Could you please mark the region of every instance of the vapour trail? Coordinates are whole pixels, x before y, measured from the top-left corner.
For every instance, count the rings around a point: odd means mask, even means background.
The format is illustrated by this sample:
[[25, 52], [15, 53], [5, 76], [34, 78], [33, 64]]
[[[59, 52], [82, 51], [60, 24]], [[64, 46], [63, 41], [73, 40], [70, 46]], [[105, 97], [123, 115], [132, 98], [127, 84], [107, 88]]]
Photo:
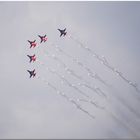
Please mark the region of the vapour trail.
[[[59, 90], [52, 84], [45, 79], [40, 77], [38, 77], [36, 78], [40, 79], [46, 84], [54, 90], [56, 91], [56, 95], [57, 94], [64, 98], [72, 104], [76, 106], [76, 108], [80, 110], [84, 113], [86, 114], [93, 119], [96, 119], [94, 118], [96, 117], [91, 114], [86, 110], [79, 105], [81, 104], [79, 104], [73, 99], [69, 97], [63, 92], [62, 92]], [[108, 111], [105, 109], [109, 114], [110, 116], [111, 114], [111, 116], [115, 121], [120, 122], [118, 123], [126, 129], [130, 131], [134, 136], [138, 137], [138, 136], [135, 132], [134, 133], [132, 129], [130, 129], [130, 127], [121, 121], [115, 116], [114, 115], [111, 111]], [[77, 101], [83, 100], [81, 99], [77, 99]]]
[[99, 104], [94, 101], [94, 103], [92, 100], [82, 99], [77, 99], [77, 102], [84, 102], [89, 103], [89, 102], [98, 108], [103, 109], [105, 109], [105, 107], [98, 105]]
[[[130, 131], [136, 136], [135, 132], [132, 131], [132, 127], [131, 130], [128, 124], [127, 126], [124, 122], [123, 124], [122, 121], [117, 118], [116, 120], [116, 116], [113, 116], [111, 111], [108, 111], [107, 114], [109, 112], [109, 115], [114, 118], [115, 118], [115, 119], [118, 123], [119, 121], [121, 125], [126, 129], [126, 128], [130, 130], [128, 131]], [[77, 99], [77, 101], [80, 101], [87, 102], [97, 107], [100, 107], [98, 106], [97, 105], [97, 104], [91, 100], [81, 99]], [[52, 74], [55, 74], [53, 73], [57, 71], [52, 71]], [[102, 109], [106, 109], [104, 111], [108, 110], [103, 107]], [[42, 62], [41, 65], [44, 65]], [[64, 78], [63, 75], [61, 78], [63, 77]], [[49, 72], [51, 72], [50, 70]], [[61, 76], [61, 75], [60, 74], [60, 76]], [[100, 108], [101, 110], [101, 107]], [[89, 113], [89, 112], [88, 111], [88, 113]], [[62, 80], [63, 80], [63, 79], [62, 79]]]
[[95, 119], [95, 116], [94, 116], [88, 112], [88, 111], [81, 107], [81, 105], [80, 105], [73, 99], [69, 97], [63, 92], [62, 92], [59, 90], [52, 84], [45, 79], [40, 77], [36, 77], [39, 79], [40, 79], [46, 84], [54, 90], [55, 90], [56, 93], [62, 97], [63, 97], [72, 104], [76, 106], [76, 108], [80, 110], [86, 114], [93, 119]]
[[[105, 57], [101, 57], [92, 50], [86, 46], [85, 46], [77, 39], [73, 40], [78, 42], [77, 43], [81, 46], [80, 47], [85, 49], [93, 55], [91, 56], [93, 56], [97, 59], [103, 64], [109, 68], [124, 80], [130, 85], [134, 87], [136, 91], [140, 93], [140, 91], [137, 86], [137, 84], [135, 84], [131, 81], [124, 77], [122, 73], [120, 72], [115, 68], [109, 64]], [[137, 117], [140, 117], [140, 114], [134, 110], [131, 106], [129, 106], [129, 110], [134, 113]], [[121, 99], [121, 98], [116, 95], [115, 96], [124, 104], [128, 107], [128, 106], [125, 102], [125, 101]], [[140, 99], [140, 96], [137, 96], [138, 99]], [[70, 38], [74, 39], [71, 35]]]
[[[135, 116], [139, 118], [140, 116], [138, 112], [137, 112], [130, 106], [122, 99], [118, 96], [116, 95], [118, 94], [114, 94], [115, 97], [117, 97], [115, 98], [119, 100], [121, 104], [128, 108], [130, 112], [134, 113]], [[63, 66], [64, 67], [68, 70], [68, 73], [72, 73], [73, 77], [74, 76], [80, 79], [81, 78], [83, 78], [79, 76], [74, 73], [73, 73], [74, 72], [67, 68], [67, 66], [61, 61], [63, 60], [58, 59], [55, 55], [51, 55], [53, 56], [49, 56], [56, 60], [59, 61], [59, 64], [60, 62]], [[103, 94], [101, 95], [105, 95], [105, 94], [100, 88], [96, 87], [94, 88], [88, 85], [89, 84], [84, 84], [84, 86], [95, 91], [98, 95], [99, 94], [98, 91], [101, 93]], [[60, 52], [61, 50], [61, 53], [65, 53], [67, 57], [69, 57], [75, 60], [72, 61], [76, 60], [73, 58], [73, 57], [66, 53], [56, 45], [53, 44], [53, 45], [55, 48], [56, 49]], [[82, 63], [77, 60], [77, 62], [79, 62], [78, 64], [82, 64], [83, 67], [83, 64]], [[111, 86], [110, 88], [112, 89], [114, 87]], [[110, 102], [109, 99], [108, 101]]]
[[[59, 94], [61, 93], [61, 96], [65, 97], [66, 99], [70, 101], [74, 104], [75, 104], [76, 107], [78, 107], [78, 109], [82, 110], [82, 111], [90, 116], [90, 117], [94, 118], [96, 118], [92, 115], [87, 111], [80, 106], [79, 105], [76, 101], [72, 100], [70, 100], [72, 99], [67, 97], [69, 96], [63, 95], [65, 94], [61, 92], [55, 87], [51, 84], [51, 87], [50, 84], [48, 85], [52, 88]], [[115, 116], [114, 115], [111, 111], [108, 110], [104, 108], [101, 108], [106, 110], [103, 111], [106, 111], [114, 120], [118, 122], [126, 129], [130, 131], [131, 131], [132, 134], [136, 136], [137, 136], [135, 132], [133, 132], [132, 127], [130, 130], [130, 127], [124, 123]], [[99, 107], [96, 103], [91, 100], [81, 99], [77, 99], [77, 101], [82, 101], [90, 103], [97, 107]], [[51, 73], [54, 74], [54, 71]], [[50, 70], [49, 72], [51, 72]]]
[[99, 87], [95, 86], [94, 87], [89, 85], [92, 85], [87, 81], [84, 80], [82, 76], [76, 74], [72, 69], [68, 68], [68, 66], [61, 60], [55, 55], [54, 54], [52, 55], [45, 52], [44, 52], [46, 56], [47, 56], [52, 59], [58, 62], [60, 66], [61, 65], [67, 73], [73, 76], [79, 80], [80, 80], [84, 81], [82, 83], [78, 83], [79, 86], [84, 87], [82, 86], [86, 87], [94, 92], [95, 92], [100, 96], [102, 96], [106, 98], [108, 97], [106, 95], [105, 92], [102, 91]]
[[[112, 95], [123, 105], [131, 112], [134, 114], [132, 115], [136, 115], [134, 116], [140, 118], [140, 114], [129, 105], [128, 105], [124, 99], [119, 96], [118, 95], [117, 93]], [[116, 89], [115, 88], [115, 90], [116, 90]]]
[[[86, 102], [88, 101], [90, 104], [91, 102], [91, 100], [89, 101], [90, 100], [79, 99], [77, 100]], [[92, 102], [92, 104], [93, 104], [93, 103]]]
[[98, 60], [104, 65], [119, 76], [124, 81], [135, 89], [137, 93], [140, 93], [140, 91], [137, 84], [135, 83], [134, 83], [125, 77], [123, 73], [119, 71], [114, 67], [110, 64], [104, 56], [102, 57], [100, 56], [95, 52], [88, 47], [84, 45], [83, 44], [82, 42], [77, 39], [70, 35], [69, 34], [69, 38], [76, 42], [77, 43], [78, 43], [80, 48], [82, 48], [88, 52], [95, 58]]
[[[69, 97], [64, 93], [59, 90], [53, 85], [50, 83], [45, 80], [47, 79], [42, 79], [42, 81], [43, 81], [49, 86], [56, 91], [57, 94], [63, 97], [69, 101], [71, 103], [77, 107], [77, 109], [78, 109], [85, 113], [93, 119], [95, 119], [95, 116], [94, 116], [88, 112], [88, 111], [84, 109], [73, 99]], [[127, 125], [125, 124], [127, 123], [124, 123], [117, 118], [112, 112], [106, 109], [104, 110], [107, 111], [107, 112], [115, 121], [120, 122], [118, 123], [126, 129], [130, 131], [134, 136], [138, 137], [138, 135], [131, 129], [133, 128], [131, 128]], [[82, 101], [89, 102], [89, 101], [82, 99], [77, 99], [77, 101]], [[95, 103], [91, 101], [93, 105], [94, 103], [95, 107], [97, 105]]]
[[[64, 81], [70, 88], [71, 88], [75, 90], [82, 95], [87, 98], [91, 98], [91, 97], [78, 88], [75, 84], [70, 83], [65, 77], [64, 75], [59, 75], [61, 74], [57, 73], [58, 72], [53, 69], [48, 68], [50, 67], [46, 67], [44, 63], [38, 60], [36, 61], [39, 62], [40, 65], [44, 66], [45, 69], [51, 73], [56, 75], [63, 81], [61, 83], [62, 85]], [[88, 102], [93, 105], [97, 108], [98, 107], [100, 109], [102, 109], [101, 106], [96, 103], [94, 103], [96, 102], [92, 100], [94, 99], [87, 99]]]
[[[75, 101], [73, 101], [75, 100], [69, 97], [64, 93], [57, 89], [55, 86], [48, 82], [44, 79], [42, 80], [49, 86], [56, 91], [56, 93], [60, 95], [76, 106], [77, 108], [78, 109], [85, 113], [93, 119], [95, 119], [95, 116], [94, 116], [88, 112], [88, 111], [84, 109]], [[112, 112], [104, 108], [101, 108], [106, 110], [103, 111], [106, 111], [115, 121], [120, 122], [118, 123], [122, 125], [120, 126], [122, 126], [126, 129], [130, 131], [133, 135], [138, 137], [136, 133], [134, 132], [133, 132], [132, 128], [131, 128], [116, 117]], [[89, 101], [85, 99], [77, 99], [77, 101], [81, 101], [88, 102], [89, 104]], [[96, 103], [92, 101], [90, 101], [91, 104], [94, 104], [94, 106], [98, 107]]]
[[56, 51], [62, 53], [67, 57], [69, 58], [75, 63], [79, 66], [85, 69], [88, 73], [87, 73], [89, 77], [94, 78], [94, 79], [99, 81], [103, 84], [108, 87], [111, 87], [111, 85], [109, 84], [100, 77], [95, 71], [93, 73], [93, 70], [92, 70], [80, 61], [77, 59], [73, 57], [67, 53], [62, 50], [61, 48], [54, 44], [50, 44], [55, 48]]
[[117, 115], [114, 115], [112, 111], [105, 109], [106, 112], [117, 122], [126, 129], [130, 131], [133, 135], [134, 136], [136, 137], [134, 138], [139, 138], [139, 134], [138, 136], [139, 132], [138, 131], [138, 135], [133, 128], [132, 130], [132, 127], [131, 127], [126, 123], [120, 120], [115, 116]]
[[[119, 100], [121, 104], [128, 108], [130, 112], [134, 113], [135, 116], [139, 118], [140, 117], [139, 113], [134, 110], [131, 106], [127, 105], [127, 103], [122, 99], [115, 94], [113, 95]], [[67, 68], [67, 66], [61, 61], [63, 60], [57, 59], [59, 58], [54, 55], [51, 55], [53, 56], [49, 56], [56, 60], [60, 62], [58, 63], [61, 63], [63, 66], [64, 67], [68, 70], [68, 73], [72, 73], [72, 75], [80, 79], [81, 78], [82, 80], [82, 77], [79, 76], [74, 73], [71, 72], [74, 72]], [[92, 90], [93, 90], [97, 93], [98, 93], [97, 88], [100, 92], [101, 93], [106, 96], [105, 94], [100, 88], [96, 87], [94, 88], [87, 84], [84, 84], [84, 86], [90, 89], [92, 88]], [[65, 53], [64, 51], [57, 46], [57, 48], [55, 44], [55, 46], [53, 45], [58, 51], [59, 49], [59, 53], [61, 50], [61, 53]], [[68, 55], [66, 52], [66, 55], [75, 60], [76, 59], [72, 58], [72, 56]], [[82, 63], [77, 60], [77, 63], [78, 61], [80, 65]], [[114, 88], [112, 86], [109, 88]], [[109, 99], [108, 101], [110, 102]]]
[[[92, 102], [94, 101], [90, 99], [86, 100], [88, 99], [79, 99], [76, 101], [86, 102], [91, 104], [100, 109], [105, 109], [106, 111], [105, 107], [103, 107], [99, 105], [96, 103], [94, 102], [96, 101]], [[108, 100], [109, 102], [107, 103], [112, 103]], [[134, 112], [131, 108], [131, 111], [133, 111], [133, 114]], [[52, 72], [53, 73], [56, 71]], [[64, 76], [60, 77], [61, 78]], [[60, 75], [59, 74], [59, 76], [60, 76]], [[63, 80], [63, 79], [62, 78], [62, 80]], [[68, 82], [68, 81], [67, 80], [67, 82]], [[69, 86], [70, 86], [70, 85], [69, 84]]]

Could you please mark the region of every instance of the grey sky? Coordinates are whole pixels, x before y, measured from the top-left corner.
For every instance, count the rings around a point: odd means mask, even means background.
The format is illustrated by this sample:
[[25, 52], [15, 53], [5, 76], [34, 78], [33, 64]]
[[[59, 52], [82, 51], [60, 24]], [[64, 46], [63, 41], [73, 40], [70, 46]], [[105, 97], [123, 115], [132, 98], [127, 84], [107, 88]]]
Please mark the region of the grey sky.
[[[78, 44], [68, 37], [63, 38], [59, 38], [59, 33], [56, 28], [67, 28], [68, 35], [76, 37], [82, 42], [90, 48], [94, 50], [100, 55], [104, 55], [109, 62], [120, 71], [129, 79], [138, 84], [140, 89], [140, 62], [139, 64], [140, 56], [140, 42], [139, 38], [140, 34], [140, 2], [0, 2], [0, 20], [1, 18], [0, 35], [1, 44], [0, 51], [0, 110], [0, 138], [132, 138], [139, 137], [140, 124], [139, 95], [135, 90], [103, 65], [83, 49], [79, 49]], [[76, 98], [84, 98], [74, 90], [66, 85], [62, 85], [59, 78], [45, 70], [45, 68], [38, 63], [30, 64], [26, 55], [36, 53], [37, 57], [48, 67], [53, 68], [63, 75], [72, 83], [76, 83], [81, 82], [66, 73], [63, 67], [58, 67], [57, 62], [49, 58], [42, 52], [43, 50], [51, 54], [55, 54], [67, 65], [77, 73], [94, 85], [100, 87], [107, 95], [107, 100], [94, 94], [85, 88], [80, 88], [81, 90], [94, 97], [97, 102], [107, 108], [108, 112], [112, 112], [116, 116], [117, 120], [113, 118], [110, 114], [105, 111], [98, 109], [87, 103], [81, 103], [81, 105], [96, 117], [94, 120], [61, 97], [54, 90], [49, 87], [42, 81], [38, 79], [30, 79], [26, 70], [36, 68], [37, 74], [49, 81], [60, 90], [65, 92], [68, 96]], [[92, 69], [96, 71], [100, 76], [115, 88], [108, 88], [96, 80], [87, 77], [87, 72], [79, 67], [64, 55], [55, 51], [49, 44], [54, 43], [60, 47], [66, 52], [75, 57]], [[32, 40], [36, 39], [39, 43], [38, 34], [47, 34], [48, 40], [45, 44], [39, 45], [39, 47], [34, 49], [29, 49], [28, 39]]]

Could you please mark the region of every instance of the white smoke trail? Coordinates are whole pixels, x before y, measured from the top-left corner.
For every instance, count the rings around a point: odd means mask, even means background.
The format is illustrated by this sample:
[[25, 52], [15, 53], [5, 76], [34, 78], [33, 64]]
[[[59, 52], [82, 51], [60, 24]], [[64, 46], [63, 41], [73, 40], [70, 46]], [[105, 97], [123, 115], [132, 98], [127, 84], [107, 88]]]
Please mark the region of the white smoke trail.
[[78, 43], [80, 48], [82, 48], [87, 51], [95, 58], [98, 60], [104, 65], [119, 76], [124, 81], [135, 89], [137, 93], [140, 93], [140, 89], [139, 89], [137, 84], [135, 83], [134, 83], [126, 78], [123, 73], [119, 71], [114, 67], [110, 64], [109, 63], [105, 57], [103, 57], [105, 56], [101, 57], [95, 52], [88, 47], [84, 45], [83, 44], [82, 42], [77, 39], [70, 35], [69, 34], [69, 38], [70, 38], [77, 43]]
[[93, 103], [93, 100], [81, 99], [77, 99], [78, 102], [85, 102], [90, 103], [97, 107], [97, 108], [104, 109], [106, 108], [102, 106], [101, 106], [97, 103], [94, 101]]
[[123, 105], [131, 112], [134, 113], [132, 114], [136, 116], [134, 117], [140, 118], [140, 113], [136, 110], [134, 109], [129, 105], [127, 103], [124, 99], [119, 96], [118, 95], [117, 93], [112, 95]]
[[106, 109], [104, 110], [117, 122], [123, 127], [127, 130], [129, 130], [130, 133], [134, 135], [132, 136], [135, 136], [135, 138], [139, 138], [140, 136], [139, 135], [139, 131], [138, 133], [134, 132], [137, 130], [135, 130], [126, 123], [118, 119], [119, 118], [115, 116], [117, 115], [113, 115], [115, 114], [111, 111]]
[[51, 73], [56, 75], [62, 80], [61, 84], [63, 84], [64, 81], [70, 88], [72, 88], [82, 95], [87, 98], [90, 98], [86, 100], [88, 102], [93, 105], [97, 108], [97, 107], [101, 109], [101, 107], [96, 103], [92, 100], [90, 99], [91, 97], [78, 88], [75, 84], [73, 84], [66, 79], [65, 76], [60, 74], [55, 70], [48, 67], [46, 67], [46, 65], [42, 62], [38, 60], [36, 61], [39, 62], [40, 65], [44, 66], [45, 69]]
[[[90, 99], [86, 100], [88, 99], [79, 99], [76, 101], [86, 102], [91, 104], [100, 109], [105, 109], [106, 111], [105, 107], [103, 107], [97, 104], [94, 100], [94, 103], [93, 100]], [[54, 73], [55, 74], [58, 76], [60, 77], [58, 78], [62, 78], [60, 79], [67, 83], [68, 86], [73, 87], [71, 83], [66, 79], [64, 78], [66, 77], [62, 76], [59, 74], [58, 73], [56, 74], [56, 72], [57, 71], [53, 70], [47, 68], [49, 71], [50, 72], [53, 74]], [[131, 112], [135, 113], [133, 109], [131, 108], [129, 108], [129, 107], [126, 103], [125, 106], [126, 106], [131, 110]], [[111, 104], [110, 100], [107, 100], [109, 104], [110, 102]], [[121, 101], [120, 99], [121, 103], [125, 103], [124, 101], [122, 102], [122, 99]], [[78, 88], [73, 88], [76, 89]], [[116, 98], [119, 99], [121, 98]], [[89, 98], [89, 96], [87, 97]], [[43, 65], [44, 65], [44, 64], [43, 63]], [[78, 91], [79, 91], [79, 90], [78, 89]], [[122, 104], [122, 105], [123, 105], [124, 104]], [[137, 114], [137, 113], [136, 112], [136, 114]]]
[[[49, 86], [56, 91], [56, 93], [60, 95], [66, 99], [71, 103], [77, 107], [77, 109], [78, 109], [85, 113], [93, 119], [95, 119], [95, 116], [94, 116], [89, 112], [80, 106], [80, 104], [76, 103], [81, 101], [85, 102], [88, 102], [89, 104], [89, 100], [83, 99], [77, 99], [76, 98], [77, 102], [73, 99], [69, 97], [64, 93], [57, 89], [54, 85], [49, 82], [46, 81], [46, 79], [41, 78], [42, 82], [43, 81]], [[97, 107], [98, 108], [103, 109], [105, 111], [117, 122], [127, 130], [129, 130], [134, 136], [138, 137], [138, 134], [134, 132], [136, 131], [132, 129], [134, 128], [130, 128], [130, 126], [118, 119], [113, 113], [113, 112], [107, 109], [104, 109], [106, 108], [100, 106], [96, 103], [91, 100], [90, 99], [90, 103]], [[39, 76], [38, 78], [40, 78]]]
[[[136, 111], [123, 100], [115, 94], [116, 99], [118, 99], [121, 104], [128, 108], [128, 110], [132, 113], [137, 117], [139, 118], [140, 116], [138, 112]], [[51, 56], [55, 58], [53, 59], [55, 59], [61, 63], [61, 65], [64, 65], [62, 66], [66, 68], [65, 64], [61, 61], [63, 60], [58, 59], [55, 55]], [[84, 84], [85, 87], [91, 88], [92, 87], [87, 84]], [[76, 77], [79, 77], [77, 78], [82, 79], [81, 77], [79, 78], [80, 77], [76, 75]], [[64, 53], [63, 49], [62, 51], [60, 48], [61, 52], [63, 51]], [[110, 103], [111, 103], [109, 99], [108, 101]], [[95, 89], [94, 87], [93, 91]], [[112, 86], [111, 88], [113, 88]], [[58, 48], [58, 47], [57, 46], [57, 48]], [[68, 69], [68, 68], [67, 67], [67, 69]], [[72, 71], [71, 72], [72, 74]], [[74, 74], [73, 73], [73, 75], [74, 75]], [[79, 82], [79, 84], [80, 84], [80, 83]], [[85, 101], [85, 100], [84, 99], [84, 101]]]
[[[88, 69], [86, 70], [90, 72], [92, 71], [83, 64], [81, 63], [83, 62], [80, 62], [76, 59], [71, 56], [65, 52], [59, 47], [58, 46], [53, 44], [53, 45], [57, 51], [61, 52], [61, 53], [65, 54], [65, 56], [69, 57], [79, 65], [85, 68], [86, 69]], [[132, 107], [127, 105], [125, 101], [118, 96], [116, 95], [118, 94], [114, 94], [114, 96], [121, 102], [122, 106], [123, 104], [132, 112], [138, 117], [140, 117], [140, 114], [133, 109]], [[96, 93], [97, 93], [99, 90], [101, 94], [102, 91], [102, 95], [106, 96], [104, 92], [99, 88], [97, 87], [93, 88], [87, 84], [83, 85], [89, 88], [92, 88], [93, 91], [94, 89]], [[110, 85], [105, 82], [100, 78], [103, 82], [111, 88], [114, 89], [113, 86]], [[60, 64], [61, 62], [63, 66], [64, 65], [66, 67], [64, 63], [61, 61]], [[58, 60], [58, 59], [55, 55], [54, 58]], [[96, 73], [95, 75], [97, 75], [99, 77]], [[88, 83], [87, 80], [86, 82]], [[77, 77], [79, 77], [78, 75]], [[97, 90], [98, 88], [98, 91]]]
[[62, 53], [67, 57], [69, 58], [75, 63], [79, 66], [85, 69], [88, 73], [87, 73], [89, 77], [93, 78], [99, 81], [106, 86], [111, 87], [111, 85], [109, 84], [100, 77], [95, 71], [93, 73], [93, 70], [92, 70], [80, 61], [78, 59], [74, 58], [70, 55], [62, 50], [61, 48], [56, 45], [52, 44], [52, 45], [55, 49], [56, 51]]
[[79, 87], [80, 86], [86, 87], [96, 93], [100, 96], [102, 96], [106, 98], [108, 97], [106, 95], [105, 92], [102, 91], [99, 87], [96, 86], [92, 87], [94, 86], [89, 86], [91, 85], [88, 81], [84, 80], [82, 76], [76, 74], [72, 69], [68, 68], [66, 64], [56, 56], [54, 54], [52, 55], [48, 54], [48, 52], [46, 53], [45, 51], [45, 55], [46, 55], [51, 58], [58, 62], [59, 64], [59, 65], [63, 66], [64, 70], [69, 74], [73, 76], [78, 79], [84, 81], [82, 83], [78, 83]]
[[[135, 88], [136, 91], [140, 93], [140, 90], [138, 88], [137, 84], [136, 84], [129, 80], [125, 77], [124, 77], [122, 73], [120, 72], [115, 68], [109, 64], [107, 60], [104, 56], [102, 57], [101, 57], [92, 50], [86, 46], [83, 45], [79, 40], [72, 37], [72, 36], [68, 36], [75, 41], [77, 41], [77, 43], [81, 46], [79, 47], [83, 48], [92, 54], [92, 56], [93, 56], [97, 59], [103, 64], [113, 71], [114, 72], [126, 82], [134, 88]], [[121, 98], [118, 96], [114, 94], [116, 98], [130, 110], [130, 112], [134, 113], [136, 117], [137, 116], [139, 119], [140, 115], [137, 111], [136, 111], [130, 106]], [[137, 96], [138, 99], [140, 99], [140, 96]], [[113, 88], [112, 85], [111, 87]], [[62, 49], [61, 51], [63, 51]], [[59, 49], [60, 51], [60, 48]]]
[[[68, 83], [66, 84], [72, 87], [76, 87], [74, 88], [76, 91], [77, 87], [76, 86], [72, 84], [66, 79], [65, 78], [64, 76], [60, 75], [57, 73], [58, 74], [54, 73], [57, 71], [52, 70], [52, 73], [56, 74], [57, 76], [61, 76], [59, 77], [63, 79], [62, 80], [66, 83]], [[80, 104], [76, 104], [78, 103], [73, 100], [72, 101], [70, 97], [69, 99], [71, 100], [71, 104], [72, 103], [79, 109], [90, 116], [91, 117], [92, 117], [90, 113], [82, 108], [80, 108], [82, 107], [78, 105]], [[68, 101], [68, 96], [66, 96], [61, 92], [60, 91], [56, 89], [56, 87], [49, 83], [48, 85], [55, 90], [58, 94], [62, 93], [61, 97], [63, 94], [64, 96], [63, 97], [67, 99]], [[91, 100], [81, 99], [77, 99], [77, 101], [86, 102], [93, 104], [94, 104], [94, 105], [99, 107], [96, 103]], [[88, 96], [87, 96], [88, 98], [90, 97]], [[95, 118], [94, 115], [93, 118]], [[79, 92], [79, 89], [78, 90]]]
[[[121, 103], [122, 104], [123, 104], [128, 108], [130, 108], [128, 109], [138, 117], [140, 117], [140, 114], [133, 109], [132, 107], [127, 105], [125, 101], [116, 94], [114, 95], [116, 99], [117, 98]], [[105, 94], [101, 89], [97, 87], [93, 87], [92, 87], [89, 85], [84, 83], [83, 85], [83, 83], [79, 83], [79, 85], [81, 85], [82, 87], [82, 85], [89, 88], [90, 89], [96, 92], [97, 93], [99, 93], [97, 90], [97, 89], [98, 88], [98, 89], [100, 92], [101, 93], [103, 94], [101, 95], [107, 96]], [[55, 55], [51, 56], [53, 57], [57, 60], [61, 62], [63, 66], [66, 66], [64, 67], [68, 69], [66, 65], [57, 57]], [[79, 76], [76, 75], [75, 73], [73, 74], [77, 76], [76, 77], [79, 77]], [[80, 78], [81, 81], [82, 79], [82, 77], [80, 77]], [[73, 72], [71, 69], [70, 70]], [[113, 88], [113, 87], [112, 86], [112, 88]], [[108, 101], [109, 101], [109, 100], [108, 99]]]
[[[92, 104], [98, 108], [102, 109], [108, 113], [116, 122], [120, 122], [118, 123], [122, 125], [120, 126], [123, 126], [125, 129], [130, 131], [134, 136], [138, 137], [138, 136], [133, 129], [134, 128], [130, 128], [130, 126], [120, 120], [114, 115], [112, 111], [108, 110], [108, 109], [103, 107], [99, 105], [95, 102], [94, 102], [91, 100], [83, 99], [79, 99], [81, 98], [76, 99], [77, 101], [76, 103], [76, 101], [75, 101], [71, 98], [69, 97], [65, 94], [56, 88], [55, 86], [48, 82], [44, 79], [42, 80], [47, 83], [47, 85], [54, 89], [56, 92], [58, 94], [65, 98], [70, 102], [73, 104], [79, 109], [85, 113], [89, 116], [93, 118], [94, 120], [95, 118], [95, 116], [94, 116], [89, 112], [81, 107], [78, 103], [77, 102], [84, 102], [86, 102]], [[55, 72], [54, 70], [53, 73]], [[42, 63], [41, 64], [42, 66]]]
[[76, 108], [80, 110], [86, 114], [93, 119], [95, 119], [95, 116], [94, 116], [88, 112], [88, 111], [83, 108], [81, 108], [83, 107], [79, 104], [73, 99], [69, 97], [63, 92], [62, 92], [59, 90], [52, 84], [45, 79], [38, 76], [37, 78], [40, 79], [50, 87], [54, 90], [55, 90], [56, 93], [62, 97], [63, 97], [72, 104], [76, 106]]
[[[45, 53], [46, 55], [54, 59], [60, 63], [61, 63], [62, 66], [66, 69], [68, 73], [76, 77], [77, 78], [79, 78], [79, 80], [83, 80], [81, 79], [83, 78], [73, 72], [72, 70], [68, 68], [64, 62], [54, 55], [47, 55], [46, 51]], [[130, 112], [135, 113], [133, 114], [137, 117], [140, 117], [139, 113], [136, 111], [130, 106], [121, 98], [116, 94], [113, 95], [117, 98], [115, 99], [118, 99], [120, 103], [126, 107], [127, 107]], [[102, 95], [106, 96], [104, 92], [99, 88], [98, 87], [94, 87], [90, 86], [90, 85], [87, 81], [85, 82], [89, 84], [87, 84], [77, 83], [81, 86], [84, 86], [92, 90], [98, 94], [99, 96], [102, 92]], [[59, 49], [61, 52], [65, 53], [63, 50], [58, 47], [55, 48]], [[70, 56], [73, 60], [75, 58], [73, 58]], [[110, 103], [111, 103], [109, 99], [108, 101]], [[81, 62], [78, 63], [81, 64]], [[113, 88], [112, 86], [111, 88]]]

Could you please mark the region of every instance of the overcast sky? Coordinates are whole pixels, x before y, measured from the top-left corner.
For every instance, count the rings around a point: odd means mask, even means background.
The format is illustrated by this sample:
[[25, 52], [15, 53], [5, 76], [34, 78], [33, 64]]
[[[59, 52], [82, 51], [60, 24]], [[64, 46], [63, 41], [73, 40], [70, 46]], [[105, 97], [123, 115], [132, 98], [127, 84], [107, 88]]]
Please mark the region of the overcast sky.
[[[85, 50], [78, 47], [78, 43], [68, 36], [76, 37], [82, 43], [87, 46], [101, 56], [105, 56], [109, 63], [123, 73], [126, 78], [138, 84], [140, 89], [140, 54], [139, 56], [140, 48], [140, 2], [0, 2], [0, 17], [1, 23], [0, 30], [0, 39], [1, 43], [0, 48], [0, 131], [0, 138], [87, 138], [140, 138], [140, 111], [139, 107], [140, 95], [134, 88], [125, 82], [118, 76], [102, 64]], [[98, 87], [105, 92], [107, 99], [86, 88], [77, 87], [94, 99], [100, 105], [105, 107], [105, 110], [99, 109], [88, 103], [80, 102], [83, 108], [95, 116], [95, 119], [90, 118], [88, 115], [78, 109], [64, 98], [60, 96], [40, 79], [36, 78], [39, 76], [47, 80], [59, 90], [64, 92], [68, 96], [75, 99], [79, 98], [86, 99], [75, 90], [66, 84], [61, 84], [61, 78], [54, 74], [52, 74], [46, 70], [47, 67], [54, 69], [61, 75], [64, 75], [67, 80], [73, 84], [79, 83], [83, 82], [70, 75], [62, 67], [58, 65], [58, 62], [48, 57], [44, 53], [54, 54], [76, 73], [81, 75], [87, 81], [91, 84]], [[83, 63], [102, 77], [108, 83], [113, 87], [107, 87], [97, 80], [90, 78], [85, 70], [77, 65], [69, 58], [62, 53], [58, 53], [53, 46], [49, 45], [53, 43], [69, 54]], [[34, 79], [30, 79], [26, 69], [31, 70], [35, 68], [38, 76]], [[67, 36], [60, 38], [57, 28], [67, 28]], [[46, 43], [39, 44], [40, 41], [38, 37], [39, 33], [41, 35], [47, 34], [48, 40]], [[35, 53], [39, 62], [35, 62], [30, 64], [27, 54], [31, 55]], [[31, 50], [27, 40], [33, 40], [37, 40], [38, 46]], [[38, 63], [43, 62], [44, 66]]]

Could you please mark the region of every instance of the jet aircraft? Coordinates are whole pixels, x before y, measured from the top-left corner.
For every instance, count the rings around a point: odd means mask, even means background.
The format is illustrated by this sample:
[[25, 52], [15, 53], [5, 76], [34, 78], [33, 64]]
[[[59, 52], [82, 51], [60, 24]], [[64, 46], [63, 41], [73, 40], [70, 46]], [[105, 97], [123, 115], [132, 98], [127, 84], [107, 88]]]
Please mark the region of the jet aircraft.
[[30, 76], [31, 77], [29, 78], [34, 77], [36, 76], [35, 69], [33, 71], [27, 70], [29, 72]]
[[66, 30], [66, 27], [64, 30], [58, 29], [59, 32], [60, 30], [60, 38], [63, 34], [64, 37], [67, 33]]
[[46, 35], [42, 36], [38, 35], [38, 38], [39, 36], [41, 40], [40, 43], [45, 42], [46, 42], [48, 38], [47, 39]]
[[30, 64], [33, 60], [33, 63], [36, 59], [35, 53], [34, 55], [30, 56], [31, 55], [26, 55], [29, 57], [30, 61], [29, 60]]
[[37, 44], [36, 41], [37, 40], [31, 41], [28, 40], [28, 41], [30, 44], [30, 48], [31, 48], [34, 47], [32, 48], [36, 47]]

